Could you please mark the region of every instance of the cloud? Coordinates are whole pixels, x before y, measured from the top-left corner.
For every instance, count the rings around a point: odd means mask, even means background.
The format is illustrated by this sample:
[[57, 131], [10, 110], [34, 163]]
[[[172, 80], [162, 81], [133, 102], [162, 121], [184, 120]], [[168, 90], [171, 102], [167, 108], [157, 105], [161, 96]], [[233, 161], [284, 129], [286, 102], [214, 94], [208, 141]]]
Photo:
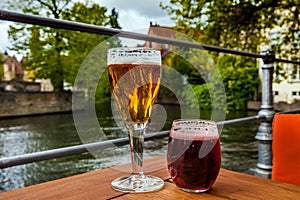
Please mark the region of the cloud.
[[171, 21], [166, 11], [162, 10], [159, 6], [161, 1], [165, 4], [169, 1], [167, 0], [147, 0], [149, 1], [141, 0], [102, 0], [98, 1], [101, 6], [105, 6], [110, 10], [114, 7], [119, 14], [118, 22], [119, 21], [121, 27], [125, 30], [130, 30], [141, 29], [149, 27], [150, 20], [151, 21], [160, 25], [167, 26], [171, 26], [175, 23]]
[[[159, 6], [159, 5], [162, 0], [113, 0], [104, 0], [100, 1], [100, 5], [102, 5], [102, 4], [110, 9], [114, 8], [118, 11], [133, 11], [133, 10], [139, 14], [148, 18], [154, 17], [154, 16], [158, 18], [162, 17], [166, 15], [166, 12], [162, 10]], [[163, 0], [164, 3], [167, 0]]]
[[9, 28], [9, 25], [13, 24], [11, 23], [13, 22], [4, 21], [0, 21], [0, 36], [1, 34], [0, 41], [0, 51], [1, 53], [5, 51], [6, 50], [8, 50], [9, 39], [8, 38], [8, 34], [7, 32]]
[[[138, 33], [147, 34], [151, 22], [163, 26], [174, 26], [174, 22], [170, 20], [169, 16], [168, 16], [166, 11], [162, 10], [159, 5], [161, 1], [165, 6], [170, 0], [96, 0], [93, 2], [99, 3], [99, 5], [107, 7], [108, 10], [115, 8], [119, 15], [118, 21], [123, 30], [128, 31], [136, 32]], [[135, 46], [138, 44], [143, 44], [144, 41], [129, 39], [121, 38], [122, 44], [126, 46]]]
[[119, 13], [119, 22], [122, 28], [129, 30], [144, 28], [149, 27], [149, 18], [139, 14], [136, 10], [130, 10], [124, 11], [126, 10], [121, 10]]
[[[106, 7], [110, 10], [115, 8], [119, 15], [118, 21], [123, 30], [137, 32], [141, 33], [146, 34], [148, 30], [150, 22], [151, 21], [156, 24], [163, 26], [173, 26], [174, 22], [170, 20], [169, 16], [168, 16], [166, 11], [161, 9], [159, 5], [161, 1], [165, 6], [170, 0], [93, 0], [93, 2]], [[1, 33], [0, 42], [0, 52], [7, 50], [9, 45], [10, 45], [7, 34], [8, 27], [10, 22], [1, 22], [0, 27], [0, 35]]]

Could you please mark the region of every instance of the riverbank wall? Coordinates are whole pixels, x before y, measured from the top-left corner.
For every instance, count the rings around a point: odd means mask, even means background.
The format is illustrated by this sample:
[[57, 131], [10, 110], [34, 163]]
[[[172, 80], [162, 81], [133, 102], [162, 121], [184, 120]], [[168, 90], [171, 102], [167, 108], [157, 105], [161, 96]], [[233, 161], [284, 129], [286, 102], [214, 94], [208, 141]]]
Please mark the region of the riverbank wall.
[[[69, 92], [0, 92], [0, 118], [14, 117], [23, 116], [33, 115], [50, 114], [57, 113], [72, 112], [72, 95], [73, 93]], [[78, 96], [78, 97], [82, 96], [82, 100], [84, 101], [84, 96], [80, 93], [75, 93], [73, 94]]]
[[[275, 111], [288, 111], [298, 109], [300, 108], [300, 102], [296, 102], [292, 104], [289, 104], [285, 102], [281, 102], [277, 103], [274, 103], [273, 106]], [[261, 103], [260, 101], [248, 101], [247, 104], [247, 108], [248, 110], [252, 110], [259, 111], [261, 108], [260, 109]]]

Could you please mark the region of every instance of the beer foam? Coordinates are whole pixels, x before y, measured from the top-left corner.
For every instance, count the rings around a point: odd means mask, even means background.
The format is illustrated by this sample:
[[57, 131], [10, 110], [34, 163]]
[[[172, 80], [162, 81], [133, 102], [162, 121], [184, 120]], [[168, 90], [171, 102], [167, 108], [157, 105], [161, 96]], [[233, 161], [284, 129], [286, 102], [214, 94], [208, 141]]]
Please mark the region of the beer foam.
[[170, 133], [170, 137], [178, 139], [191, 140], [204, 140], [217, 139], [219, 138], [218, 129], [216, 123], [212, 121], [204, 120], [175, 120], [173, 123]]
[[161, 65], [161, 55], [159, 50], [154, 49], [150, 48], [132, 47], [128, 47], [124, 48], [113, 48], [108, 50], [107, 59], [107, 65], [114, 64], [125, 64], [123, 63], [130, 64], [156, 64]]

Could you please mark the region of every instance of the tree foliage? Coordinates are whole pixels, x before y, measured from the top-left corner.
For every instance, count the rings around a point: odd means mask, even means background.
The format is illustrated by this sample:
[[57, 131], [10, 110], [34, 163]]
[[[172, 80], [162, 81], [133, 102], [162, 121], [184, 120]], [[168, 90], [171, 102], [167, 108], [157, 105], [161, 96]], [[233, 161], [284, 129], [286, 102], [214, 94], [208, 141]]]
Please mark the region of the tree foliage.
[[[295, 0], [281, 0], [277, 1], [263, 0], [243, 0], [239, 1], [233, 0], [220, 1], [216, 0], [170, 0], [169, 3], [164, 5], [161, 2], [161, 7], [168, 12], [172, 19], [176, 24], [177, 30], [186, 34], [198, 42], [204, 44], [213, 45], [226, 48], [257, 53], [260, 46], [272, 45], [268, 33], [278, 27], [281, 32], [280, 42], [272, 46], [275, 51], [285, 58], [290, 59], [299, 59], [300, 51], [299, 31], [300, 27], [300, 20], [299, 16], [300, 10], [300, 2]], [[227, 110], [241, 109], [245, 109], [247, 100], [253, 99], [257, 94], [257, 89], [259, 84], [258, 71], [255, 60], [230, 56], [222, 56], [217, 53], [210, 52], [218, 66], [226, 92], [227, 104]], [[194, 89], [198, 97], [198, 102], [193, 102], [194, 106], [198, 103], [202, 109], [218, 108], [218, 103], [211, 104], [211, 97], [215, 95], [211, 87], [221, 83], [212, 83], [193, 85]], [[189, 94], [184, 94], [189, 102]]]
[[2, 53], [0, 53], [0, 81], [3, 80], [4, 76], [4, 73], [3, 64], [5, 60], [5, 55]]
[[[177, 27], [181, 29], [185, 29], [187, 34], [191, 36], [196, 36], [200, 31], [200, 37], [196, 38], [199, 42], [233, 49], [237, 49], [246, 51], [257, 52], [258, 45], [264, 43], [268, 43], [266, 32], [277, 26], [282, 28], [282, 36], [281, 47], [288, 46], [291, 48], [281, 48], [281, 52], [287, 53], [288, 52], [299, 56], [299, 38], [300, 20], [299, 16], [300, 10], [300, 2], [297, 0], [281, 0], [277, 1], [263, 0], [243, 0], [239, 1], [233, 0], [220, 1], [216, 0], [170, 0], [169, 4], [165, 5], [160, 4], [163, 9], [167, 10], [172, 19], [176, 22]], [[298, 47], [294, 49], [295, 42], [298, 43]]]
[[219, 97], [225, 97], [221, 94], [219, 94], [220, 90], [215, 89], [218, 88], [223, 84], [226, 92], [226, 107], [225, 109], [230, 111], [235, 110], [247, 110], [247, 101], [254, 99], [257, 94], [257, 90], [259, 85], [259, 79], [257, 75], [259, 69], [253, 66], [253, 59], [248, 59], [232, 56], [225, 55], [220, 58], [217, 64], [218, 69], [223, 80], [217, 78], [213, 78], [214, 74], [210, 75], [212, 76], [211, 81], [204, 84], [193, 84], [192, 86], [195, 93], [198, 98], [196, 102], [195, 99], [191, 99], [190, 95], [187, 91], [183, 91], [183, 95], [186, 102], [193, 107], [197, 106], [201, 109], [223, 109], [225, 99]]
[[233, 56], [226, 55], [221, 57], [218, 62], [218, 68], [223, 79], [223, 83], [226, 91], [227, 103], [227, 110], [245, 110], [247, 107], [247, 100], [253, 100], [257, 94], [259, 84], [258, 69], [255, 65], [255, 60], [250, 58], [237, 57]]
[[[58, 91], [63, 91], [63, 82], [66, 81], [72, 84], [76, 76], [77, 71], [84, 59], [95, 46], [102, 41], [108, 38], [108, 36], [58, 29], [25, 24], [19, 24], [10, 27], [9, 35], [12, 40], [14, 50], [22, 52], [27, 52], [25, 66], [27, 70], [33, 70], [37, 78], [50, 78], [55, 90]], [[113, 9], [110, 14], [107, 14], [107, 9], [97, 4], [89, 2], [85, 3], [75, 2], [68, 0], [19, 0], [18, 3], [14, 2], [14, 5], [26, 5], [20, 8], [23, 12], [28, 13], [45, 16], [51, 18], [68, 20], [102, 26], [109, 26], [115, 28], [120, 28], [118, 21], [118, 13]]]

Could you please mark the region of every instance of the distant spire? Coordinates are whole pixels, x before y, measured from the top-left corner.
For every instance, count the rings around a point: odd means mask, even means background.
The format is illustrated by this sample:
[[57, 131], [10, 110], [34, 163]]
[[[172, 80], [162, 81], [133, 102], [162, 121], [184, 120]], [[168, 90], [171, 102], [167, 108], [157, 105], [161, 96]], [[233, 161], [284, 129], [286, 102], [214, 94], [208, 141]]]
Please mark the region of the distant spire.
[[4, 53], [4, 61], [6, 61], [6, 60], [9, 56], [7, 50], [5, 50]]

